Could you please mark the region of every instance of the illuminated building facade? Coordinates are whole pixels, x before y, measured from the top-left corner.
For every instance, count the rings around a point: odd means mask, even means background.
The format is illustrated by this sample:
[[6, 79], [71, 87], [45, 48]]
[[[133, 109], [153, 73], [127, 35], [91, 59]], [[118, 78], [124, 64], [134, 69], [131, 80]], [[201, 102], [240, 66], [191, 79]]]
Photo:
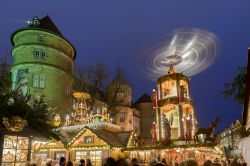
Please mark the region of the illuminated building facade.
[[108, 102], [110, 106], [110, 110], [109, 110], [114, 120], [114, 124], [121, 126], [121, 129], [125, 131], [131, 131], [136, 130], [137, 134], [140, 134], [140, 114], [138, 110], [134, 109], [131, 107], [132, 99], [132, 89], [130, 85], [125, 81], [121, 74], [119, 70], [118, 71], [116, 76], [114, 79], [107, 87]]
[[72, 73], [74, 66], [74, 61], [76, 54], [76, 52], [72, 44], [65, 38], [52, 21], [49, 16], [40, 19], [34, 16], [33, 20], [28, 22], [28, 27], [23, 28], [16, 31], [12, 34], [11, 39], [13, 46], [12, 54], [13, 60], [11, 71], [12, 89], [21, 89], [23, 95], [30, 94], [35, 97], [45, 95], [50, 105], [54, 107], [58, 113], [63, 114], [70, 111], [72, 107], [70, 95], [73, 81], [72, 77]]
[[174, 66], [170, 66], [168, 74], [159, 78], [157, 82], [158, 102], [157, 115], [158, 133], [158, 139], [163, 140], [166, 138], [166, 126], [169, 122], [171, 129], [171, 139], [183, 139], [187, 138], [192, 139], [196, 128], [196, 120], [194, 108], [192, 99], [190, 93], [189, 78], [184, 75], [180, 73], [176, 73], [173, 67]]
[[245, 127], [243, 126], [242, 125], [241, 121], [237, 120], [234, 122], [229, 126], [223, 129], [218, 135], [220, 139], [220, 147], [224, 150], [224, 154], [228, 157], [233, 158], [240, 155], [240, 151], [238, 148], [237, 144], [239, 143], [240, 139], [246, 136], [245, 133]]

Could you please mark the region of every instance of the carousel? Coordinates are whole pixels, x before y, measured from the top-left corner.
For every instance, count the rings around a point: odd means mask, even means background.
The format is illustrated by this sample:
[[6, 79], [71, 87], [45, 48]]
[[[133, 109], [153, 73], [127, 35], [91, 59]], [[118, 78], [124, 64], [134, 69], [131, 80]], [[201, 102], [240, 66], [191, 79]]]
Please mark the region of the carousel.
[[150, 80], [157, 80], [156, 90], [153, 90], [152, 94], [153, 106], [156, 112], [156, 118], [152, 125], [151, 133], [152, 135], [152, 145], [143, 145], [131, 147], [128, 147], [124, 150], [130, 158], [137, 158], [144, 163], [153, 158], [161, 159], [164, 158], [170, 163], [178, 163], [183, 160], [193, 158], [202, 163], [204, 160], [222, 156], [222, 152], [217, 145], [217, 138], [215, 133], [215, 129], [220, 120], [219, 116], [212, 122], [208, 128], [198, 128], [198, 122], [196, 118], [196, 114], [190, 88], [190, 77], [199, 73], [208, 68], [215, 60], [218, 50], [218, 45], [216, 35], [207, 31], [199, 29], [179, 29], [169, 35], [163, 36], [153, 41], [145, 52], [137, 59], [140, 64], [137, 66], [141, 67]]

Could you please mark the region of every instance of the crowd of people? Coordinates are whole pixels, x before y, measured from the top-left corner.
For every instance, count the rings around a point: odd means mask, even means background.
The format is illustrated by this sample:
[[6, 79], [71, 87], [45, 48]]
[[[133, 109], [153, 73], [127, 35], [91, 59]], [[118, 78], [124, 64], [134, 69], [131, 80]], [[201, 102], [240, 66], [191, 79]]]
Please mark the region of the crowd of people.
[[[139, 162], [136, 158], [131, 159], [131, 160], [128, 158], [115, 160], [114, 158], [110, 157], [104, 161], [103, 165], [106, 166], [147, 166], [196, 166], [247, 166], [247, 165], [243, 160], [242, 158], [238, 157], [234, 159], [220, 159], [216, 158], [213, 160], [206, 160], [203, 164], [199, 163], [195, 160], [191, 159], [186, 160], [179, 163], [168, 163], [165, 158], [160, 160], [155, 158], [151, 159], [148, 163], [143, 163]], [[65, 157], [61, 157], [59, 161], [56, 164], [52, 159], [48, 158], [45, 163], [46, 164], [40, 164], [38, 165], [47, 166], [90, 166], [94, 165], [92, 164], [90, 159], [85, 159], [87, 160], [81, 159], [79, 162], [75, 163], [71, 162], [73, 161], [67, 161], [67, 163]], [[39, 164], [29, 164], [29, 166], [36, 166]]]

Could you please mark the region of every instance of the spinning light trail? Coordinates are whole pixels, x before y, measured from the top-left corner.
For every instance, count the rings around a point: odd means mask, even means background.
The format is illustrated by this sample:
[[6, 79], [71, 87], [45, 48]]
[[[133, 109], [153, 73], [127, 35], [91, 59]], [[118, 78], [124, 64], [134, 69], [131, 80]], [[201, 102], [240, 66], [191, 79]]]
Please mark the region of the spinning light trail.
[[181, 29], [174, 31], [171, 35], [163, 36], [149, 43], [149, 45], [145, 51], [137, 57], [136, 61], [143, 72], [145, 72], [149, 79], [155, 80], [161, 76], [167, 74], [168, 69], [171, 64], [175, 67], [176, 71], [184, 74], [190, 77], [199, 73], [203, 71], [213, 64], [218, 54], [218, 39], [214, 33], [205, 30], [199, 29]]

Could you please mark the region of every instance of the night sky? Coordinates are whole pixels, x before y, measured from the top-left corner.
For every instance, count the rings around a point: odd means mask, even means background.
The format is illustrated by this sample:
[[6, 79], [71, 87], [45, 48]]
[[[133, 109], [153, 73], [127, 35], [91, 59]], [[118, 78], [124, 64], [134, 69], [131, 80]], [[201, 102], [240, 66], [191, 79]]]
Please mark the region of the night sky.
[[49, 0], [37, 1], [31, 0], [19, 1], [8, 0], [0, 2], [0, 52], [3, 56], [7, 49], [11, 49], [10, 37], [12, 32], [19, 28], [26, 26], [26, 21], [35, 16], [42, 18], [48, 14], [52, 19], [64, 36], [72, 42], [77, 50], [77, 54], [76, 63], [83, 67], [97, 62], [104, 61], [111, 73], [118, 64], [123, 68], [127, 78], [132, 85], [133, 89], [133, 102], [144, 93], [151, 94], [151, 90], [155, 87], [155, 82], [148, 80], [132, 61], [132, 57], [137, 55], [146, 43], [164, 34], [168, 34], [179, 28], [201, 28], [216, 33], [220, 40], [220, 52], [217, 60], [214, 65], [209, 68], [205, 71], [191, 78], [191, 94], [195, 102], [195, 106], [196, 112], [200, 126], [206, 127], [218, 115], [224, 117], [218, 128], [219, 130], [227, 126], [241, 116], [242, 109], [240, 105], [230, 100], [226, 100], [219, 94], [224, 88], [224, 82], [230, 82], [237, 73], [237, 67], [246, 65], [247, 61], [247, 49], [250, 44], [250, 1], [245, 0], [241, 1], [225, 0], [216, 1], [206, 0], [176, 0], [172, 1], [168, 0], [128, 0], [124, 1], [114, 0], [81, 0], [75, 1]]

